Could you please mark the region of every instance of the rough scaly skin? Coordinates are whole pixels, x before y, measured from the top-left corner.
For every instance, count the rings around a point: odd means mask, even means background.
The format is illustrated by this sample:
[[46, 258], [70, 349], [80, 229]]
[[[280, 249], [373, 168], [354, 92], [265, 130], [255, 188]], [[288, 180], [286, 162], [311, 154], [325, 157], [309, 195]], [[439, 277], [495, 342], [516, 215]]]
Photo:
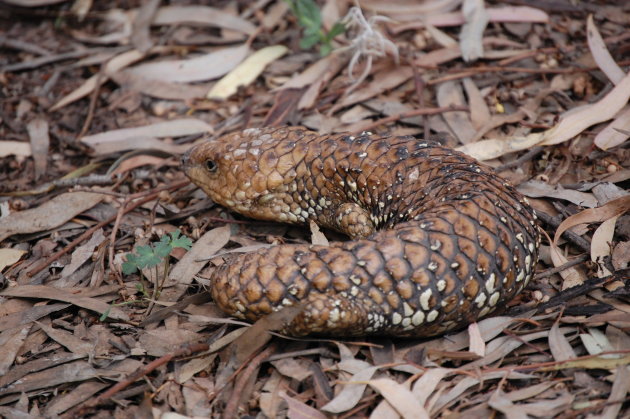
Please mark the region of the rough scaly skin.
[[464, 326], [495, 311], [522, 290], [534, 274], [540, 240], [535, 214], [524, 197], [504, 180], [469, 157], [433, 142], [407, 137], [380, 138], [367, 133], [356, 136], [344, 134], [322, 136], [299, 127], [246, 129], [194, 147], [184, 158], [185, 173], [216, 202], [232, 210], [253, 218], [300, 224], [313, 220], [319, 225], [347, 233], [354, 240], [333, 243], [329, 246], [285, 244], [239, 256], [228, 261], [213, 273], [211, 294], [222, 310], [236, 317], [253, 321], [273, 311], [302, 302], [305, 308], [283, 331], [293, 335], [320, 334], [342, 336], [379, 335], [424, 337], [438, 334]]

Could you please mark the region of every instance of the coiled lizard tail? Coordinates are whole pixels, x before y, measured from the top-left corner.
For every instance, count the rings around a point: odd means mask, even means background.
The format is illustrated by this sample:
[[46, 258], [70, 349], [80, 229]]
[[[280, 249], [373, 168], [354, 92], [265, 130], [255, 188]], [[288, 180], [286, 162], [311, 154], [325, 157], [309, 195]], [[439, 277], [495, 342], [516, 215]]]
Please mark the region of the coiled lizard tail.
[[184, 158], [185, 173], [217, 203], [249, 217], [298, 224], [314, 221], [319, 225], [346, 233], [352, 240], [326, 246], [287, 244], [264, 249], [229, 260], [212, 274], [211, 294], [221, 309], [236, 317], [253, 321], [283, 307], [302, 303], [305, 308], [283, 331], [295, 335], [318, 334], [342, 336], [379, 335], [425, 337], [462, 327], [495, 311], [522, 290], [534, 274], [540, 239], [535, 213], [521, 194], [493, 172], [467, 156], [433, 142], [407, 137], [379, 137], [366, 133], [355, 136], [347, 134], [322, 135], [297, 127], [246, 129], [194, 147]]

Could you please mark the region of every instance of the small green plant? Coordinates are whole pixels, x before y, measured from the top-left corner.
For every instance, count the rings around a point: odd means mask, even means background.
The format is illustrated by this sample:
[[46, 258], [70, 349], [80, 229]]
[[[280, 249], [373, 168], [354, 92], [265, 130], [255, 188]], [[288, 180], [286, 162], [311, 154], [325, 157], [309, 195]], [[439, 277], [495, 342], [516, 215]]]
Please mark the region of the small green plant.
[[[137, 288], [144, 296], [143, 300], [149, 301], [149, 306], [146, 313], [149, 314], [154, 303], [159, 297], [162, 288], [168, 275], [169, 269], [169, 255], [174, 248], [182, 248], [190, 251], [192, 244], [191, 239], [185, 236], [182, 236], [180, 230], [175, 231], [164, 235], [157, 241], [144, 246], [139, 246], [135, 249], [135, 253], [130, 252], [126, 256], [126, 260], [122, 265], [123, 274], [128, 275], [139, 272], [142, 284], [138, 284]], [[155, 283], [151, 297], [148, 293], [143, 276], [143, 269], [154, 269]], [[160, 278], [158, 266], [163, 263], [163, 268], [162, 277]], [[108, 312], [103, 314], [102, 318], [107, 318]]]
[[168, 264], [168, 256], [174, 248], [182, 248], [189, 250], [192, 245], [192, 241], [187, 236], [181, 236], [180, 230], [176, 230], [161, 237], [159, 242], [154, 242], [144, 246], [140, 246], [136, 248], [137, 253], [128, 253], [125, 261], [122, 265], [123, 274], [127, 275], [132, 274], [142, 269], [155, 267], [164, 261]]
[[322, 19], [320, 10], [314, 0], [284, 0], [288, 3], [291, 10], [296, 17], [300, 26], [304, 29], [303, 37], [300, 41], [300, 48], [305, 49], [312, 48], [319, 43], [319, 51], [322, 56], [328, 55], [332, 50], [332, 40], [338, 35], [344, 32], [346, 29], [344, 24], [340, 22], [335, 23], [329, 32], [325, 32], [322, 26]]

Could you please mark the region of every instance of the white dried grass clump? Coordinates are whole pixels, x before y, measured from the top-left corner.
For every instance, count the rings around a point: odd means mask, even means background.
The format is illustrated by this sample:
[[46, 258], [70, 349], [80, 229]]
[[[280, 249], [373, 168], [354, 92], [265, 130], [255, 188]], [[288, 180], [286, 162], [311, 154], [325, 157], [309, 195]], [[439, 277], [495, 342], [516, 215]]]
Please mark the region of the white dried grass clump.
[[[346, 25], [347, 29], [357, 29], [356, 35], [350, 41], [350, 45], [344, 48], [352, 52], [352, 57], [348, 65], [348, 72], [353, 83], [346, 91], [346, 95], [353, 90], [367, 77], [371, 70], [374, 58], [380, 58], [384, 57], [388, 54], [392, 56], [397, 63], [399, 59], [399, 54], [397, 46], [376, 29], [376, 25], [380, 22], [387, 22], [392, 20], [383, 16], [376, 15], [366, 19], [360, 7], [355, 6], [350, 9], [342, 21]], [[355, 67], [363, 57], [365, 60], [365, 66], [362, 73], [355, 79], [354, 72]]]

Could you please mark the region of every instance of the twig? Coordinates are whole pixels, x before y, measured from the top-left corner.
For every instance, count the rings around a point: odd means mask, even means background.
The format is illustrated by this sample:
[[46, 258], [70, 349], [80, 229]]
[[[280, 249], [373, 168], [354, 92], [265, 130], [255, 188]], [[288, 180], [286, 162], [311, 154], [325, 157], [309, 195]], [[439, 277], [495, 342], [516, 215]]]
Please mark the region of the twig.
[[[630, 273], [630, 269], [626, 269], [607, 276], [602, 278], [592, 278], [585, 281], [581, 284], [564, 290], [555, 295], [545, 303], [540, 304], [534, 308], [538, 312], [561, 305], [577, 297], [588, 293], [601, 286], [614, 281], [627, 279]], [[526, 307], [518, 306], [508, 311], [506, 315], [511, 316], [515, 316], [532, 309], [532, 307]]]
[[368, 131], [377, 127], [383, 125], [399, 120], [415, 116], [426, 115], [433, 115], [442, 113], [446, 112], [461, 111], [467, 111], [470, 109], [466, 106], [447, 106], [449, 107], [426, 108], [418, 109], [394, 115], [384, 118], [375, 121], [363, 128], [364, 131]]
[[85, 118], [84, 123], [77, 137], [80, 138], [84, 136], [88, 131], [95, 112], [97, 100], [103, 83], [107, 78], [104, 74], [104, 70], [107, 63], [102, 65], [100, 70], [97, 75], [96, 80], [95, 86], [92, 92], [91, 91], [90, 101], [87, 114]]
[[31, 43], [14, 39], [10, 39], [3, 35], [0, 35], [0, 47], [6, 47], [34, 54], [45, 56], [50, 56], [51, 52], [43, 48], [38, 45]]
[[[31, 277], [39, 273], [60, 257], [67, 253], [73, 249], [91, 236], [94, 232], [115, 220], [118, 214], [116, 214], [90, 228], [62, 249], [56, 252], [41, 263], [27, 272], [27, 276]], [[135, 202], [124, 211], [125, 214], [144, 204], [154, 199], [158, 196], [161, 191], [171, 189], [178, 189], [188, 184], [188, 180], [182, 181], [153, 190], [151, 194]]]
[[[590, 243], [575, 233], [571, 231], [567, 230], [562, 235], [562, 237], [584, 251], [590, 253]], [[555, 229], [557, 229], [561, 222], [555, 218], [543, 211], [537, 210], [536, 213], [538, 217], [545, 223], [549, 225]]]
[[231, 396], [223, 411], [222, 418], [227, 419], [238, 417], [237, 413], [240, 401], [244, 399], [244, 390], [251, 377], [264, 361], [276, 351], [276, 344], [271, 344], [257, 355], [247, 364], [246, 368], [242, 371], [234, 385]]
[[553, 268], [548, 269], [534, 276], [534, 280], [539, 280], [544, 278], [549, 277], [555, 274], [563, 271], [573, 266], [583, 263], [589, 259], [589, 254], [583, 254], [567, 262], [560, 266]]
[[209, 349], [209, 344], [205, 343], [186, 345], [171, 353], [158, 358], [131, 374], [124, 380], [119, 382], [93, 400], [87, 402], [63, 416], [69, 418], [85, 416], [96, 407], [106, 402], [119, 392], [123, 390], [136, 381], [152, 372], [159, 367], [166, 364], [176, 358], [187, 357], [195, 353], [202, 352]]
[[[419, 73], [418, 68], [413, 59], [407, 58], [407, 60], [412, 69], [414, 85], [418, 103], [419, 108], [421, 109], [425, 108], [425, 103], [424, 99], [423, 92], [426, 86], [425, 82]], [[427, 115], [422, 115], [423, 133], [423, 138], [428, 140], [430, 132], [430, 127], [428, 123]]]
[[532, 159], [543, 151], [544, 147], [540, 146], [536, 146], [524, 154], [520, 157], [513, 161], [499, 166], [494, 169], [497, 173], [504, 171], [513, 167], [519, 166], [528, 161]]

